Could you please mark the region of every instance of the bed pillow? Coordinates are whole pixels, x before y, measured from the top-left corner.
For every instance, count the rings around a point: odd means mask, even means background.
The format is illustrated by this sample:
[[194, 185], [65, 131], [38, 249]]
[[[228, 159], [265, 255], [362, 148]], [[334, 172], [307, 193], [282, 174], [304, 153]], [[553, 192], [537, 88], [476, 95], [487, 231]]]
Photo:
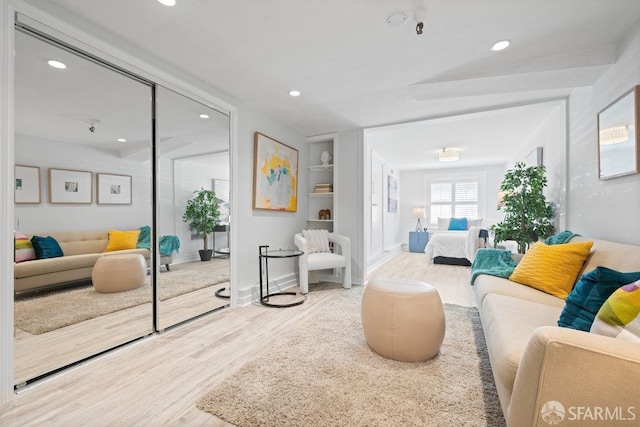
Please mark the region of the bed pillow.
[[624, 273], [613, 270], [599, 265], [597, 268], [584, 274], [566, 299], [566, 304], [562, 311], [558, 321], [559, 326], [585, 331], [589, 331], [596, 315], [606, 300], [619, 288], [624, 285], [640, 280], [640, 272]]
[[109, 252], [121, 250], [136, 249], [140, 232], [140, 230], [130, 231], [108, 230], [108, 243], [107, 247], [104, 252]]
[[321, 230], [302, 230], [303, 237], [307, 240], [307, 253], [331, 252], [330, 251], [328, 236], [328, 231], [323, 229]]
[[598, 312], [589, 332], [640, 343], [640, 281], [620, 287], [605, 302]]
[[479, 218], [477, 219], [468, 219], [467, 222], [467, 231], [471, 226], [479, 227], [481, 226], [483, 219], [484, 218]]
[[31, 240], [37, 259], [43, 259], [54, 258], [63, 256], [63, 252], [59, 244], [56, 239], [50, 236], [45, 237], [39, 236], [33, 236]]
[[448, 230], [453, 231], [462, 231], [467, 230], [467, 220], [466, 216], [461, 218], [451, 218], [449, 222]]
[[14, 244], [15, 250], [14, 261], [17, 263], [36, 259], [35, 251], [32, 244], [26, 235], [18, 231], [14, 232]]
[[438, 221], [438, 230], [441, 231], [445, 231], [449, 229], [450, 218], [440, 218], [439, 216]]
[[588, 255], [593, 244], [590, 240], [585, 242], [551, 245], [547, 245], [541, 242], [536, 242], [523, 257], [509, 278], [512, 281], [529, 286], [562, 299], [566, 299], [572, 289], [581, 268]]

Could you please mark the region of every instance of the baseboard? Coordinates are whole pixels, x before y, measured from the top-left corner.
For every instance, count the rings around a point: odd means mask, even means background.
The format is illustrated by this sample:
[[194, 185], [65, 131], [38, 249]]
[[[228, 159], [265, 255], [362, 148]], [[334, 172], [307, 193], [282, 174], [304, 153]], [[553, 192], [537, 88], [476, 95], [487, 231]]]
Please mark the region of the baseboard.
[[382, 257], [376, 260], [371, 264], [367, 266], [367, 275], [371, 274], [374, 271], [388, 261], [393, 257], [402, 251], [402, 243], [393, 248], [393, 250], [387, 251], [384, 252]]
[[[245, 306], [254, 303], [259, 303], [260, 295], [259, 283], [255, 283], [255, 284], [247, 286], [238, 290], [238, 295], [237, 306]], [[298, 275], [294, 273], [291, 273], [286, 275], [278, 277], [274, 279], [270, 278], [269, 282], [269, 292], [280, 292], [298, 285]]]

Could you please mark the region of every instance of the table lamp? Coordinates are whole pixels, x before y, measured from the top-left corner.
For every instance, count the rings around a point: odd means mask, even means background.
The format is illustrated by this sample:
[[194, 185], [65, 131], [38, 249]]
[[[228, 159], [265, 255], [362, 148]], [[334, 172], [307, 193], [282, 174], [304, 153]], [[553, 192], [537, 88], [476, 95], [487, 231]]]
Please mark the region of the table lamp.
[[419, 232], [423, 231], [421, 221], [422, 218], [426, 218], [426, 213], [424, 208], [413, 208], [413, 212], [412, 216], [417, 219], [416, 229], [415, 231]]

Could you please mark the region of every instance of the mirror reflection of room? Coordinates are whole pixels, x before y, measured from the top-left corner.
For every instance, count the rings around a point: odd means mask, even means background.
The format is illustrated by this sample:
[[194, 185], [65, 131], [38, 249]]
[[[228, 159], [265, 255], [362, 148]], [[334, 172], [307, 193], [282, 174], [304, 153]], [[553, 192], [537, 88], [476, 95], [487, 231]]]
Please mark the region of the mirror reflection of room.
[[151, 250], [139, 246], [140, 228], [152, 223], [151, 156], [152, 121], [151, 86], [32, 35], [16, 31], [15, 109], [15, 269], [15, 383], [19, 385], [37, 377], [153, 332], [152, 299], [152, 275], [146, 274], [152, 259]]
[[[157, 276], [159, 303], [158, 329], [161, 330], [194, 317], [229, 305], [230, 299], [229, 268], [230, 198], [229, 137], [229, 117], [225, 114], [163, 87], [157, 88], [158, 135], [158, 193], [159, 229], [162, 234], [176, 235], [182, 244], [168, 269], [161, 267]], [[164, 247], [161, 235], [159, 245], [161, 253]]]

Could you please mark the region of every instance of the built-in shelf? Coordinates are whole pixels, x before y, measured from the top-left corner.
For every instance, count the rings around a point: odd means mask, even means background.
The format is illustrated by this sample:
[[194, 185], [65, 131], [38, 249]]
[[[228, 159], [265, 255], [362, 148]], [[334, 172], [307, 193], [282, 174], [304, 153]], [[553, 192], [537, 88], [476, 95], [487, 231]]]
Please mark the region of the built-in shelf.
[[334, 193], [333, 192], [327, 193], [318, 193], [312, 192], [314, 193], [308, 193], [306, 194], [310, 197], [333, 197]]
[[[308, 210], [308, 216], [318, 218], [332, 218], [330, 219], [307, 219], [308, 228], [315, 229], [323, 229], [333, 232], [337, 222], [335, 222], [336, 215], [335, 202], [336, 192], [340, 190], [334, 187], [336, 169], [335, 134], [327, 134], [325, 135], [319, 135], [308, 138], [309, 146], [309, 162], [307, 163], [308, 177], [308, 188], [307, 192]], [[315, 192], [318, 188], [332, 192]], [[324, 152], [329, 152], [328, 159]], [[323, 162], [333, 162], [329, 164], [323, 164]]]
[[332, 220], [328, 220], [312, 219], [308, 219], [307, 222], [326, 222], [330, 223], [334, 221]]
[[309, 171], [320, 172], [333, 172], [333, 169], [334, 165], [333, 164], [329, 165], [320, 165], [308, 166]]

